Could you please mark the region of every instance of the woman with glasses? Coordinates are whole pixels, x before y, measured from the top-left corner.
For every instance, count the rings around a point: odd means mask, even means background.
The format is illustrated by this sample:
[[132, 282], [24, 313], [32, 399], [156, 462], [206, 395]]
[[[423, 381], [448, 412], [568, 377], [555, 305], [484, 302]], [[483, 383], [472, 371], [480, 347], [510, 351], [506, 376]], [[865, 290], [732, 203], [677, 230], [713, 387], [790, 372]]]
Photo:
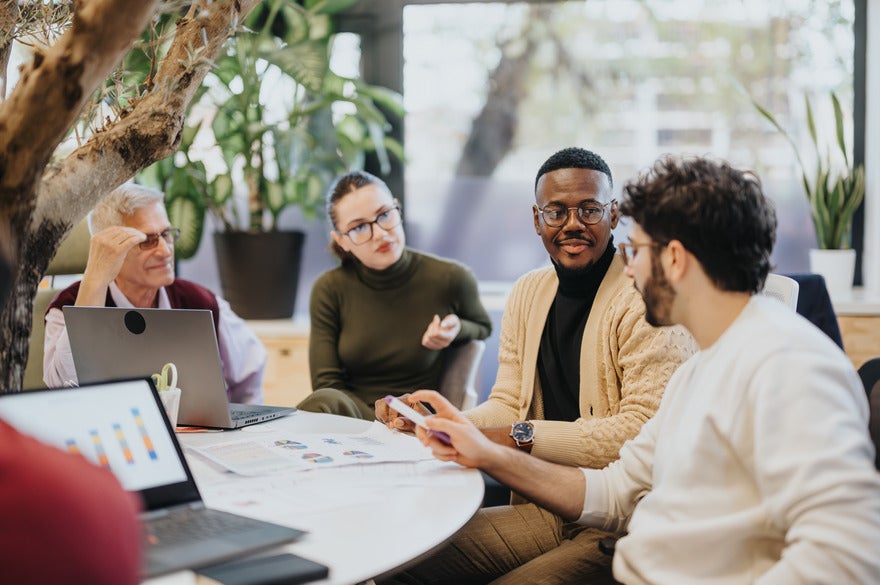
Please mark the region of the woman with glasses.
[[441, 350], [451, 345], [488, 337], [491, 331], [491, 320], [480, 302], [476, 281], [470, 270], [461, 264], [407, 248], [399, 203], [380, 179], [366, 172], [354, 171], [339, 177], [330, 188], [327, 204], [327, 215], [331, 224], [331, 248], [341, 260], [341, 266], [323, 273], [314, 284], [311, 295], [309, 360], [313, 391], [299, 406], [302, 410], [331, 413], [373, 420], [375, 401], [389, 394], [399, 395], [420, 388], [437, 388], [442, 370]]
[[44, 382], [50, 387], [60, 387], [77, 380], [62, 307], [66, 305], [149, 308], [209, 309], [213, 313], [228, 398], [231, 402], [248, 403], [262, 403], [262, 381], [267, 355], [264, 347], [240, 317], [234, 313], [227, 302], [197, 284], [175, 277], [174, 244], [180, 236], [180, 230], [171, 226], [164, 205], [164, 195], [159, 191], [127, 182], [107, 196], [89, 215], [90, 244], [87, 264], [83, 279], [60, 292], [50, 304], [46, 316], [43, 372]]

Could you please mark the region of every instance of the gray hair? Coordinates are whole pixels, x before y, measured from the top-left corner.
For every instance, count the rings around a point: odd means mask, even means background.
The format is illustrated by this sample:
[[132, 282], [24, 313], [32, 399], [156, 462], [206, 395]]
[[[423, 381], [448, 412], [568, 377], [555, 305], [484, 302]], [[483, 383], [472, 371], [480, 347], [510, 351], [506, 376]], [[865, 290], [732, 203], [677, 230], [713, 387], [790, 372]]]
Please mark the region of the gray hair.
[[131, 215], [138, 209], [157, 203], [164, 203], [164, 194], [158, 190], [134, 183], [124, 183], [112, 192], [95, 206], [88, 216], [88, 223], [90, 234], [93, 235], [111, 226], [120, 226], [124, 224], [124, 218]]

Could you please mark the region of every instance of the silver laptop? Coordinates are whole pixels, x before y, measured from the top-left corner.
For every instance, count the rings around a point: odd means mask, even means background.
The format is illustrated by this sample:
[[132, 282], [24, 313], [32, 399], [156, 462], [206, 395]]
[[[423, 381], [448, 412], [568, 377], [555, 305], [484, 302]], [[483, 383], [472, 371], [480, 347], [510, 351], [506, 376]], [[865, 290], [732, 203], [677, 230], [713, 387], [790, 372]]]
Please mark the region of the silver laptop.
[[220, 428], [236, 428], [269, 420], [294, 412], [296, 408], [228, 403], [212, 313], [208, 310], [174, 309], [142, 309], [65, 306], [63, 310], [78, 380], [82, 384], [115, 379], [145, 376], [160, 372], [164, 364], [172, 362], [176, 365], [181, 396], [178, 419], [180, 425]]
[[140, 493], [143, 501], [145, 576], [153, 576], [182, 569], [202, 567], [295, 540], [302, 535], [303, 531], [207, 508], [203, 503], [195, 482], [151, 380], [146, 378], [111, 382], [69, 389], [37, 390], [0, 396], [0, 417], [23, 432], [64, 450], [79, 453], [94, 463], [109, 468], [127, 491]]

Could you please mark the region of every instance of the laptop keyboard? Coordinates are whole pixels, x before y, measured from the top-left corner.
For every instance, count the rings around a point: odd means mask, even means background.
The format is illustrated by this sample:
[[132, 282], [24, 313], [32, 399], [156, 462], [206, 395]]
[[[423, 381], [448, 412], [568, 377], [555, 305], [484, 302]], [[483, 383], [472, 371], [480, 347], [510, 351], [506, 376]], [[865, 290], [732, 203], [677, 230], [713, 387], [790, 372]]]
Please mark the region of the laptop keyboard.
[[188, 509], [175, 511], [166, 516], [152, 519], [145, 524], [146, 540], [149, 545], [156, 546], [171, 546], [212, 535], [225, 535], [252, 530], [263, 524], [259, 521], [244, 517], [232, 515], [208, 509]]

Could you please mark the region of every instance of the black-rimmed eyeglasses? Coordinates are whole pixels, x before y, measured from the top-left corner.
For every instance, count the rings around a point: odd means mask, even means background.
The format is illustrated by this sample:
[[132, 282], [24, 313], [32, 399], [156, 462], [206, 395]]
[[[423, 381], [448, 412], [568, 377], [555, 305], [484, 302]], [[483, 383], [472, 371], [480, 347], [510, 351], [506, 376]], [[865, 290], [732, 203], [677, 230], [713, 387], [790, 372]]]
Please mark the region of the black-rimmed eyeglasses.
[[583, 202], [576, 207], [567, 207], [559, 203], [549, 203], [542, 208], [534, 207], [541, 215], [545, 224], [551, 227], [562, 227], [568, 220], [571, 211], [575, 211], [577, 217], [580, 222], [586, 225], [591, 225], [599, 223], [603, 219], [605, 210], [608, 206], [616, 202], [616, 200], [612, 200], [607, 203], [601, 204], [591, 201], [587, 201]]
[[375, 220], [361, 223], [344, 232], [337, 232], [348, 237], [354, 245], [362, 245], [369, 241], [373, 238], [373, 225], [375, 224], [387, 232], [396, 227], [402, 222], [402, 215], [399, 206], [395, 205], [378, 215]]
[[166, 242], [170, 246], [177, 242], [180, 237], [182, 231], [178, 228], [169, 228], [159, 233], [145, 234], [147, 239], [139, 243], [140, 250], [147, 250], [155, 248], [158, 244], [160, 238]]
[[618, 244], [618, 249], [620, 252], [625, 264], [628, 265], [635, 258], [638, 248], [642, 247], [661, 248], [665, 245], [655, 242], [636, 243], [628, 242]]

